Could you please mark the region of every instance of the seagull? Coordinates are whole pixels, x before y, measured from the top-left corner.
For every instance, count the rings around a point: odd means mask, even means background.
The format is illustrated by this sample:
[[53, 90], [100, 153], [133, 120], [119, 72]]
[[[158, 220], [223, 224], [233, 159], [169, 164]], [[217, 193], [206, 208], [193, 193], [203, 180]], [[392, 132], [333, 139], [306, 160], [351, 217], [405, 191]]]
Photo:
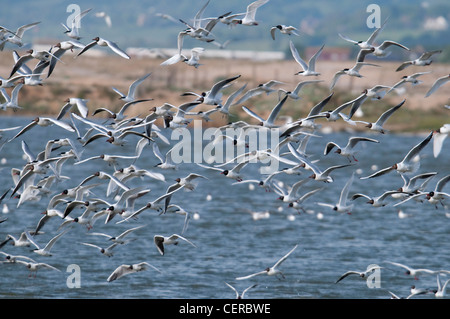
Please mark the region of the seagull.
[[362, 278], [365, 278], [369, 276], [373, 271], [377, 269], [381, 269], [383, 267], [377, 266], [371, 266], [373, 267], [368, 267], [368, 269], [362, 272], [356, 271], [349, 271], [343, 274], [335, 283], [336, 284], [345, 278], [350, 275], [357, 275]]
[[97, 108], [92, 114], [93, 116], [101, 112], [105, 112], [108, 113], [108, 116], [116, 121], [122, 121], [126, 116], [124, 113], [127, 111], [130, 106], [143, 102], [151, 101], [154, 99], [150, 98], [147, 98], [149, 99], [142, 99], [134, 100], [130, 102], [126, 102], [120, 109], [118, 112], [116, 112], [112, 111], [107, 108]]
[[133, 232], [144, 227], [145, 227], [145, 225], [141, 225], [127, 230], [116, 236], [112, 236], [104, 233], [95, 232], [90, 234], [93, 235], [95, 235], [107, 237], [108, 239], [109, 240], [115, 243], [121, 244], [125, 244], [129, 242], [129, 240], [125, 240], [124, 238]]
[[192, 92], [186, 92], [181, 95], [181, 96], [192, 95], [197, 96], [202, 103], [209, 105], [221, 106], [222, 104], [222, 94], [221, 90], [224, 88], [233, 81], [234, 81], [240, 77], [242, 75], [238, 75], [220, 81], [214, 84], [210, 90], [206, 92], [201, 92], [203, 93], [199, 94]]
[[402, 102], [384, 112], [377, 120], [377, 121], [373, 123], [369, 123], [364, 121], [354, 121], [358, 123], [363, 123], [371, 130], [381, 133], [381, 134], [385, 134], [387, 130], [383, 127], [386, 121], [391, 117], [393, 113], [399, 109], [405, 102], [405, 98]]
[[187, 230], [189, 221], [191, 217], [191, 214], [187, 211], [178, 205], [172, 204], [171, 204], [167, 206], [166, 214], [167, 213], [173, 213], [186, 216], [185, 217], [183, 227], [181, 233], [182, 236], [186, 231]]
[[251, 98], [259, 95], [265, 93], [266, 93], [267, 96], [276, 91], [273, 87], [279, 85], [284, 84], [283, 82], [275, 80], [271, 80], [267, 82], [259, 84], [257, 87], [249, 90], [240, 98], [235, 102], [231, 105], [236, 105], [244, 103], [247, 100]]
[[313, 174], [309, 177], [311, 178], [318, 181], [323, 181], [329, 183], [333, 182], [334, 180], [329, 174], [334, 170], [352, 165], [353, 164], [348, 164], [332, 166], [323, 171], [318, 168], [315, 164], [303, 156], [293, 147], [291, 143], [289, 143], [288, 146], [289, 149], [292, 154], [293, 155], [302, 162], [305, 168], [310, 168], [313, 172]]
[[310, 179], [305, 178], [307, 179], [304, 179], [300, 180], [293, 184], [289, 191], [290, 192], [286, 192], [282, 189], [275, 183], [273, 184], [274, 188], [274, 189], [279, 195], [278, 199], [282, 201], [282, 202], [289, 203], [295, 202], [299, 199], [298, 192], [300, 188], [301, 187], [310, 181]]
[[271, 267], [269, 267], [262, 271], [249, 275], [241, 277], [237, 277], [236, 280], [243, 280], [251, 278], [258, 275], [265, 274], [269, 275], [270, 276], [276, 276], [281, 275], [282, 278], [285, 278], [283, 274], [279, 269], [279, 266], [287, 259], [289, 255], [293, 253], [294, 251], [298, 246], [298, 244], [297, 244], [284, 256], [280, 259]]
[[242, 108], [247, 114], [256, 119], [260, 121], [259, 125], [263, 127], [270, 128], [275, 128], [280, 127], [274, 123], [282, 107], [286, 101], [287, 100], [287, 96], [286, 96], [281, 100], [277, 103], [277, 104], [272, 110], [270, 114], [266, 120], [261, 117], [243, 105]]
[[[396, 190], [400, 193], [390, 195], [397, 199], [407, 198], [411, 194], [417, 194], [423, 191], [427, 185], [434, 176], [438, 174], [437, 172], [432, 172], [428, 173], [419, 174], [410, 178], [405, 174], [400, 174], [404, 182], [403, 186]], [[423, 179], [425, 180], [419, 185], [416, 185], [417, 181]]]
[[167, 209], [171, 201], [167, 201], [166, 198], [170, 198], [174, 193], [183, 188], [181, 187], [182, 188], [177, 188], [176, 190], [169, 192], [167, 192], [159, 197], [153, 201], [149, 202], [145, 205], [136, 211], [119, 222], [117, 223], [121, 223], [135, 218], [144, 211], [148, 209], [156, 210], [162, 214], [167, 211]]
[[417, 280], [419, 275], [422, 274], [435, 274], [439, 272], [431, 270], [430, 269], [418, 268], [413, 268], [403, 264], [395, 262], [385, 261], [388, 263], [405, 269], [406, 270], [405, 274], [408, 275], [412, 276]]
[[160, 235], [155, 235], [154, 238], [154, 242], [157, 248], [157, 249], [161, 255], [164, 255], [165, 251], [165, 245], [178, 245], [180, 239], [187, 242], [193, 246], [194, 247], [196, 247], [192, 242], [180, 235], [176, 234], [172, 234], [172, 235], [167, 237]]
[[88, 100], [79, 98], [68, 98], [65, 102], [65, 103], [61, 109], [60, 112], [56, 118], [57, 120], [61, 120], [68, 111], [74, 107], [76, 107], [78, 111], [83, 118], [87, 118], [89, 110], [86, 103], [88, 102]]
[[446, 291], [447, 286], [450, 281], [450, 279], [448, 279], [442, 284], [440, 276], [440, 273], [438, 273], [437, 276], [437, 289], [434, 293], [436, 298], [441, 298], [445, 297]]
[[226, 282], [224, 283], [233, 290], [236, 294], [236, 299], [244, 299], [245, 293], [249, 290], [257, 286], [257, 284], [254, 284], [243, 290], [244, 291], [240, 294], [233, 286]]
[[14, 263], [18, 261], [16, 260], [24, 259], [32, 262], [36, 262], [33, 259], [26, 256], [17, 255], [13, 255], [6, 253], [2, 251], [0, 251], [0, 253], [4, 255], [5, 257], [6, 263]]
[[33, 23], [27, 24], [20, 27], [12, 34], [4, 39], [0, 44], [0, 50], [3, 50], [5, 43], [7, 42], [11, 43], [20, 47], [21, 47], [25, 44], [22, 41], [23, 36], [25, 32], [26, 31], [34, 27], [41, 22], [35, 22]]
[[374, 47], [374, 52], [373, 50], [372, 54], [378, 57], [387, 57], [391, 53], [390, 51], [386, 51], [387, 48], [391, 46], [396, 46], [408, 51], [410, 51], [410, 49], [403, 45], [397, 42], [386, 40], [388, 41], [383, 41], [381, 45], [377, 46]]
[[338, 35], [344, 40], [348, 42], [355, 44], [353, 45], [357, 45], [362, 49], [369, 49], [373, 47], [373, 44], [379, 34], [383, 29], [387, 20], [383, 23], [383, 25], [378, 28], [375, 29], [366, 41], [358, 40], [360, 41], [353, 40], [346, 36], [339, 33]]
[[121, 92], [116, 88], [112, 88], [114, 92], [116, 92], [120, 97], [118, 98], [127, 103], [131, 102], [136, 100], [136, 93], [138, 88], [144, 80], [146, 80], [151, 74], [152, 73], [148, 73], [134, 81], [129, 87], [128, 91], [126, 95]]
[[96, 244], [86, 243], [82, 242], [81, 244], [88, 246], [90, 246], [96, 248], [100, 251], [100, 253], [108, 257], [112, 257], [114, 254], [112, 250], [118, 245], [120, 244], [115, 242], [109, 246], [105, 248], [95, 245]]
[[243, 181], [243, 177], [241, 176], [240, 171], [249, 163], [245, 161], [244, 161], [240, 163], [239, 163], [231, 169], [232, 170], [228, 169], [223, 170], [219, 168], [207, 166], [199, 163], [197, 163], [198, 166], [209, 169], [220, 171], [220, 175], [221, 174], [228, 178], [233, 179], [239, 182]]
[[383, 194], [377, 197], [371, 197], [367, 195], [360, 193], [354, 194], [351, 198], [351, 200], [354, 200], [358, 198], [363, 197], [367, 199], [367, 203], [372, 205], [374, 207], [383, 207], [387, 205], [387, 203], [385, 203], [385, 199], [394, 194], [400, 193], [404, 193], [403, 192], [395, 191], [385, 191]]
[[283, 89], [278, 89], [278, 94], [279, 98], [283, 93], [293, 100], [298, 100], [302, 97], [299, 96], [299, 93], [301, 90], [305, 85], [314, 83], [323, 82], [323, 80], [312, 80], [310, 81], [302, 81], [298, 82], [295, 88], [291, 91], [287, 91]]
[[362, 67], [365, 66], [371, 66], [380, 67], [379, 65], [365, 62], [356, 62], [356, 64], [351, 68], [345, 68], [335, 73], [332, 79], [330, 86], [330, 90], [332, 90], [335, 86], [342, 75], [347, 75], [356, 77], [360, 78], [363, 77], [359, 72]]
[[170, 149], [164, 156], [161, 152], [157, 143], [153, 143], [152, 146], [154, 155], [158, 158], [160, 162], [154, 166], [163, 169], [174, 169], [174, 171], [177, 167], [177, 165], [173, 162], [172, 157], [172, 152], [173, 148]]
[[302, 206], [301, 205], [305, 200], [313, 195], [318, 192], [322, 190], [324, 188], [315, 188], [317, 189], [313, 189], [313, 190], [306, 193], [296, 200], [296, 201], [289, 203], [288, 207], [296, 209], [299, 214], [301, 209], [304, 212], [306, 212]]
[[36, 277], [37, 271], [40, 269], [49, 269], [59, 271], [61, 271], [55, 267], [45, 263], [35, 262], [28, 262], [21, 260], [17, 260], [16, 262], [24, 265], [30, 270], [30, 274], [29, 277], [31, 277], [31, 273], [33, 272], [35, 273], [34, 277]]
[[341, 147], [337, 144], [334, 142], [329, 142], [327, 143], [324, 151], [324, 155], [327, 155], [334, 148], [338, 149], [334, 152], [342, 156], [347, 157], [350, 162], [352, 157], [354, 161], [358, 161], [355, 157], [355, 153], [356, 153], [354, 149], [357, 144], [364, 141], [375, 143], [379, 143], [379, 141], [377, 140], [365, 137], [350, 137], [345, 147]]
[[315, 71], [315, 64], [317, 59], [321, 53], [324, 47], [324, 45], [322, 45], [318, 51], [310, 58], [308, 64], [301, 58], [293, 42], [290, 39], [290, 48], [292, 55], [297, 63], [302, 67], [302, 71], [297, 72], [296, 75], [298, 74], [306, 76], [316, 76], [320, 75], [320, 73]]
[[275, 33], [278, 29], [280, 33], [288, 35], [294, 35], [299, 36], [299, 35], [296, 28], [292, 26], [280, 25], [276, 25], [270, 29], [271, 36], [274, 41], [275, 39]]
[[50, 240], [45, 246], [41, 248], [34, 240], [30, 233], [27, 230], [25, 233], [29, 241], [37, 248], [32, 251], [42, 256], [51, 256], [53, 255], [49, 252], [58, 239], [65, 234], [69, 230], [67, 230], [58, 234], [51, 239]]
[[31, 243], [26, 234], [26, 232], [22, 232], [19, 237], [20, 238], [16, 238], [12, 235], [8, 234], [3, 242], [0, 243], [0, 248], [2, 247], [10, 241], [12, 240], [12, 245], [18, 247], [28, 247], [32, 244]]
[[431, 72], [419, 72], [408, 76], [408, 75], [403, 76], [400, 81], [399, 81], [392, 86], [392, 87], [386, 94], [393, 90], [397, 90], [401, 87], [407, 83], [411, 83], [414, 86], [423, 83], [423, 81], [417, 79], [421, 76], [429, 73]]
[[[254, 19], [256, 19], [256, 15], [257, 9], [268, 2], [270, 0], [258, 0], [251, 3], [247, 6], [247, 9], [244, 17], [239, 19], [235, 18], [231, 20], [231, 23], [236, 24], [234, 25], [239, 24], [249, 26], [255, 26], [259, 25], [259, 22]], [[239, 15], [243, 15], [241, 14], [236, 14]]]
[[61, 61], [60, 59], [48, 51], [38, 51], [31, 49], [26, 51], [27, 54], [22, 55], [15, 63], [9, 77], [10, 78], [26, 63], [31, 60], [36, 59], [43, 63], [46, 62], [50, 62], [52, 58], [56, 58], [57, 60]]
[[411, 149], [401, 161], [393, 165], [386, 168], [380, 170], [366, 177], [362, 177], [361, 179], [367, 179], [377, 177], [385, 174], [395, 170], [400, 173], [413, 173], [418, 170], [420, 163], [419, 161], [415, 161], [414, 159], [420, 152], [430, 141], [433, 136], [433, 132], [431, 132], [425, 139]]
[[61, 61], [60, 59], [64, 53], [68, 51], [69, 49], [72, 53], [74, 48], [84, 49], [85, 45], [75, 40], [69, 40], [67, 41], [63, 41], [59, 42], [52, 47], [57, 48], [52, 57], [51, 57], [47, 78], [51, 75], [56, 65], [57, 61]]
[[422, 54], [421, 56], [416, 59], [408, 61], [403, 62], [396, 70], [397, 72], [405, 69], [406, 68], [411, 65], [420, 66], [426, 66], [431, 65], [432, 61], [431, 57], [436, 54], [438, 54], [442, 52], [442, 50], [435, 50], [433, 51], [429, 51]]
[[13, 137], [8, 141], [10, 142], [23, 134], [31, 129], [37, 125], [43, 127], [47, 127], [55, 124], [56, 125], [70, 132], [75, 132], [75, 129], [69, 124], [65, 122], [51, 118], [47, 117], [36, 117], [36, 118], [29, 123], [29, 124], [24, 127]]
[[5, 109], [10, 108], [16, 111], [23, 108], [18, 104], [18, 98], [19, 92], [22, 88], [24, 84], [24, 80], [22, 78], [21, 81], [17, 83], [17, 84], [12, 91], [10, 97], [4, 88], [0, 88], [0, 90], [5, 100], [5, 103], [1, 104], [0, 105], [0, 109], [7, 110]]
[[92, 10], [92, 7], [81, 12], [75, 16], [74, 17], [71, 22], [70, 26], [64, 25], [66, 24], [61, 23], [63, 27], [66, 31], [64, 31], [65, 34], [72, 39], [76, 40], [80, 40], [81, 38], [79, 34], [79, 31], [81, 20], [84, 16]]
[[107, 26], [110, 28], [112, 27], [112, 22], [111, 18], [106, 12], [102, 11], [100, 12], [96, 12], [94, 17], [103, 18]]
[[427, 92], [424, 97], [428, 97], [435, 92], [443, 85], [449, 81], [450, 81], [450, 74], [448, 75], [446, 75], [439, 78], [434, 82], [432, 86]]
[[327, 116], [327, 114], [322, 112], [322, 110], [328, 103], [333, 96], [334, 92], [333, 92], [316, 105], [312, 107], [306, 118], [301, 119], [294, 122], [290, 123], [280, 136], [280, 138], [285, 138], [283, 137], [289, 136], [293, 134], [302, 128], [306, 128], [314, 130], [319, 127], [313, 122], [318, 118], [323, 118]]
[[353, 204], [348, 205], [347, 203], [349, 190], [352, 185], [354, 179], [354, 175], [353, 173], [342, 189], [338, 203], [334, 204], [323, 203], [321, 202], [317, 203], [318, 205], [332, 208], [334, 211], [339, 212], [347, 212], [349, 215], [353, 207]]
[[77, 57], [96, 45], [97, 45], [110, 48], [113, 52], [126, 59], [130, 59], [130, 56], [121, 49], [116, 43], [106, 39], [104, 39], [100, 37], [96, 37], [94, 38], [93, 38], [91, 43], [87, 44], [77, 55], [76, 57]]
[[117, 280], [123, 276], [133, 273], [134, 273], [147, 270], [150, 268], [152, 268], [157, 271], [161, 273], [159, 269], [152, 265], [146, 262], [143, 262], [135, 264], [128, 265], [130, 264], [124, 264], [116, 268], [107, 279], [107, 282], [111, 282], [115, 280]]
[[438, 129], [434, 132], [433, 143], [433, 154], [435, 158], [438, 157], [442, 149], [443, 144], [445, 139], [449, 136], [450, 132], [450, 124], [444, 124]]

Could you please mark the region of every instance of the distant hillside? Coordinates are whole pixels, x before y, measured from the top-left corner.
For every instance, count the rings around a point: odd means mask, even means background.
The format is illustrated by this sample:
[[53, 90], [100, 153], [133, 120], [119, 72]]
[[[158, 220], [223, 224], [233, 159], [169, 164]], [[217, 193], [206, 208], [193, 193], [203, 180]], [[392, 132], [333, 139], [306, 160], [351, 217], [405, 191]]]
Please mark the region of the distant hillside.
[[[269, 30], [271, 26], [279, 24], [293, 25], [302, 31], [302, 35], [294, 40], [303, 47], [319, 45], [325, 43], [329, 46], [352, 46], [338, 37], [339, 32], [355, 39], [366, 39], [373, 30], [367, 27], [366, 20], [370, 13], [366, 12], [367, 5], [375, 2], [381, 9], [381, 19], [389, 19], [380, 39], [396, 40], [412, 48], [421, 46], [427, 49], [444, 48], [450, 46], [449, 28], [450, 14], [450, 4], [448, 0], [423, 1], [419, 0], [402, 1], [372, 0], [357, 1], [351, 0], [331, 1], [327, 0], [304, 1], [271, 0], [257, 11], [257, 15], [260, 25], [256, 27], [239, 26], [231, 29], [223, 25], [217, 25], [213, 31], [218, 43], [230, 40], [229, 49], [287, 50], [287, 40], [279, 36], [274, 42], [270, 37]], [[87, 42], [97, 35], [112, 39], [124, 47], [176, 47], [176, 39], [178, 32], [186, 27], [180, 22], [173, 22], [154, 15], [158, 13], [169, 14], [175, 18], [189, 21], [207, 1], [201, 0], [168, 0], [148, 1], [128, 0], [97, 1], [79, 0], [73, 3], [80, 6], [81, 10], [94, 8], [82, 21], [82, 41]], [[36, 21], [43, 21], [40, 25], [25, 35], [25, 41], [31, 41], [37, 39], [66, 39], [62, 25], [72, 12], [67, 12], [68, 5], [72, 2], [53, 0], [38, 1], [22, 0], [2, 7], [0, 14], [0, 25], [13, 29], [21, 25]], [[244, 12], [251, 1], [233, 0], [226, 1], [210, 0], [203, 17], [210, 17], [220, 15], [230, 11], [234, 13]], [[96, 17], [95, 13], [104, 11], [111, 16], [112, 28], [108, 27], [103, 19]], [[186, 39], [186, 47], [196, 47], [199, 43]], [[450, 59], [447, 53], [440, 56], [441, 61]], [[201, 43], [206, 47], [213, 45]]]

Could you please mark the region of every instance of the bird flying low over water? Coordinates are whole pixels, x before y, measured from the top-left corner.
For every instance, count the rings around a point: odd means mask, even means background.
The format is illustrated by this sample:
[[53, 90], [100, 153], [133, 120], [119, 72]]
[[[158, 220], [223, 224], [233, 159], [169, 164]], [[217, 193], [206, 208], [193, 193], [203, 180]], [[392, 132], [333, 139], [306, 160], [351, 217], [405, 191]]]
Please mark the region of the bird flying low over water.
[[269, 267], [260, 272], [254, 273], [250, 275], [235, 278], [237, 279], [235, 280], [243, 280], [251, 278], [259, 275], [266, 274], [270, 276], [280, 276], [283, 278], [285, 278], [283, 274], [280, 270], [279, 268], [282, 263], [293, 253], [298, 246], [298, 244], [297, 244], [285, 255], [281, 258], [271, 267]]
[[421, 161], [415, 161], [415, 157], [423, 150], [425, 146], [429, 143], [433, 136], [433, 132], [431, 132], [425, 139], [411, 149], [401, 161], [391, 166], [378, 171], [374, 173], [369, 176], [361, 178], [362, 179], [367, 179], [377, 177], [385, 174], [395, 170], [400, 173], [412, 173], [416, 172], [419, 167]]

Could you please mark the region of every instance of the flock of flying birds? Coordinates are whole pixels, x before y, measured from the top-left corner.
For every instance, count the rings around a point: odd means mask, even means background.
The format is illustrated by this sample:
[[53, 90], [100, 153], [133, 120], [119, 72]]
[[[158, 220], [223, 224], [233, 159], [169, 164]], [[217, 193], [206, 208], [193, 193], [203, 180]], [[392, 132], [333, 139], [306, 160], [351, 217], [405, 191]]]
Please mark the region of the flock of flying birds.
[[[194, 96], [194, 100], [175, 107], [168, 103], [151, 109], [145, 117], [127, 117], [127, 111], [135, 105], [152, 99], [137, 97], [137, 89], [152, 73], [146, 74], [132, 83], [126, 93], [113, 88], [124, 104], [118, 112], [102, 107], [91, 112], [86, 99], [68, 98], [56, 117], [37, 117], [26, 125], [1, 129], [0, 151], [8, 142], [20, 145], [27, 159], [25, 166], [11, 169], [11, 181], [4, 180], [1, 187], [9, 187], [2, 195], [0, 201], [16, 202], [17, 207], [48, 198], [47, 209], [36, 225], [29, 225], [19, 237], [9, 234], [0, 246], [5, 257], [3, 264], [12, 263], [26, 266], [35, 276], [38, 269], [60, 270], [47, 263], [38, 261], [31, 257], [12, 254], [14, 246], [32, 246], [36, 255], [43, 257], [52, 256], [52, 248], [76, 224], [84, 225], [89, 232], [100, 218], [107, 224], [135, 221], [149, 210], [162, 215], [170, 211], [184, 216], [185, 222], [180, 234], [154, 235], [154, 243], [161, 256], [167, 253], [165, 246], [182, 242], [198, 247], [185, 236], [191, 214], [174, 202], [174, 194], [183, 190], [194, 191], [199, 183], [208, 179], [200, 173], [205, 170], [217, 171], [218, 178], [231, 178], [237, 183], [251, 183], [278, 194], [278, 199], [301, 212], [304, 201], [320, 189], [301, 195], [302, 186], [313, 179], [326, 185], [333, 182], [332, 172], [356, 164], [357, 145], [363, 143], [380, 143], [376, 138], [352, 136], [344, 146], [331, 142], [327, 143], [323, 156], [327, 155], [333, 150], [349, 162], [324, 169], [319, 161], [312, 160], [305, 150], [308, 141], [313, 140], [320, 125], [315, 120], [342, 121], [354, 126], [362, 122], [368, 129], [380, 134], [390, 134], [383, 126], [395, 112], [405, 104], [405, 100], [385, 112], [374, 123], [352, 120], [353, 116], [368, 98], [380, 100], [387, 94], [409, 83], [416, 85], [422, 83], [417, 77], [429, 72], [422, 72], [403, 77], [401, 81], [393, 85], [378, 85], [366, 90], [358, 97], [331, 111], [323, 110], [333, 96], [333, 92], [312, 108], [307, 117], [278, 125], [278, 116], [287, 99], [299, 100], [304, 85], [315, 85], [323, 80], [307, 80], [299, 82], [294, 90], [276, 89], [282, 82], [273, 80], [246, 91], [246, 83], [224, 99], [222, 90], [232, 86], [238, 75], [217, 82], [206, 93], [186, 92], [183, 96]], [[151, 201], [145, 199], [150, 189], [143, 187], [133, 187], [132, 180], [149, 178], [165, 183], [164, 171], [177, 169], [177, 165], [171, 159], [172, 147], [165, 155], [161, 153], [159, 145], [172, 143], [166, 137], [167, 132], [188, 126], [194, 117], [208, 122], [212, 113], [218, 112], [228, 117], [231, 107], [240, 107], [255, 120], [257, 124], [238, 121], [219, 128], [214, 144], [230, 143], [236, 147], [243, 145], [248, 147], [243, 137], [250, 130], [278, 129], [280, 142], [275, 149], [254, 149], [227, 162], [214, 165], [210, 163], [198, 164], [199, 172], [180, 178], [161, 196]], [[392, 197], [397, 200], [396, 206], [410, 200], [444, 206], [450, 195], [443, 190], [450, 177], [449, 172], [439, 172], [443, 176], [430, 191], [427, 185], [438, 173], [434, 172], [418, 174], [420, 163], [419, 154], [431, 141], [434, 157], [439, 156], [450, 130], [450, 123], [431, 131], [419, 144], [413, 146], [403, 159], [362, 179], [372, 179], [395, 171], [405, 184], [400, 190], [388, 190], [377, 198], [359, 193], [349, 197], [349, 190], [354, 179], [353, 173], [343, 189], [338, 203], [317, 203], [338, 212], [350, 212], [356, 199], [365, 198], [375, 207], [388, 205], [387, 200]], [[19, 110], [20, 89], [24, 86], [42, 85], [54, 71], [64, 53], [78, 50], [76, 58], [94, 46], [105, 47], [128, 61], [131, 57], [113, 41], [97, 37], [87, 44], [82, 44], [75, 18], [72, 26], [63, 26], [69, 39], [56, 44], [48, 51], [27, 50], [21, 57], [17, 51], [13, 51], [14, 64], [9, 75], [0, 79], [1, 90], [6, 102], [0, 108]], [[204, 18], [203, 14], [208, 4], [208, 0], [191, 21], [177, 21], [187, 27], [178, 34], [178, 53], [163, 62], [162, 67], [182, 62], [196, 68], [200, 66], [199, 58], [204, 48], [194, 48], [190, 59], [182, 54], [183, 40], [186, 36], [206, 43], [215, 41], [213, 29], [219, 22], [232, 27], [257, 27], [256, 10], [270, 0], [258, 0], [248, 5], [246, 12], [235, 14], [231, 12], [215, 17]], [[384, 58], [394, 46], [409, 52], [407, 47], [393, 41], [384, 41], [376, 47], [375, 43], [386, 23], [376, 29], [367, 41], [355, 41], [339, 33], [342, 39], [360, 46], [360, 51], [353, 67], [337, 72], [329, 84], [331, 92], [342, 76], [361, 77], [361, 68], [380, 66], [363, 61], [368, 54]], [[34, 154], [26, 142], [26, 136], [40, 126], [50, 130], [55, 127], [65, 130], [72, 137], [49, 139], [39, 154]], [[98, 172], [85, 177], [80, 183], [62, 191], [54, 188], [62, 181], [71, 182], [64, 174], [65, 163], [70, 162], [82, 169], [84, 163], [94, 161], [99, 168]], [[288, 168], [249, 179], [240, 173], [252, 160], [257, 163], [267, 158], [284, 163]], [[278, 101], [268, 117], [264, 118], [242, 104], [256, 95], [278, 93]], [[86, 242], [82, 243], [111, 258], [117, 246], [126, 245], [129, 241], [126, 237], [145, 226], [140, 224], [116, 236], [100, 233], [94, 233], [109, 239], [111, 245], [102, 247]], [[315, 78], [321, 74], [317, 70], [317, 62], [324, 45], [306, 63], [290, 40], [291, 55], [301, 68], [297, 75]], [[424, 293], [434, 293], [436, 297], [444, 297], [448, 279], [442, 286], [440, 277], [450, 273], [445, 270], [413, 269], [401, 264], [390, 262], [393, 266], [404, 267], [411, 276], [426, 273], [437, 275], [438, 290], [413, 291], [411, 296]], [[8, 43], [19, 48], [23, 46], [24, 33], [40, 22], [36, 22], [21, 27], [14, 31], [0, 26], [1, 50]], [[119, 265], [106, 279], [110, 283], [125, 275], [149, 269], [162, 271], [144, 260], [140, 263]], [[298, 248], [296, 243], [292, 249], [272, 266], [255, 273], [235, 278], [243, 281], [263, 274], [284, 278], [280, 265]], [[150, 148], [160, 163], [151, 170], [139, 168], [133, 164], [126, 167], [122, 163], [135, 162], [146, 148]], [[53, 238], [46, 245], [38, 244], [37, 240], [50, 219], [61, 218], [61, 224]], [[424, 52], [419, 58], [402, 63], [396, 71], [403, 70], [409, 66], [429, 66], [434, 56], [442, 51]], [[287, 188], [276, 183], [274, 177], [284, 174], [297, 175], [310, 171], [310, 175]], [[110, 142], [112, 154], [98, 154], [92, 157], [83, 157], [83, 150], [105, 141]], [[274, 40], [278, 32], [283, 36], [300, 36], [295, 27], [280, 24], [271, 28], [268, 33]], [[114, 151], [126, 144], [134, 143], [133, 138], [138, 139], [134, 154], [114, 155]], [[449, 80], [449, 75], [436, 80], [425, 95], [430, 96]], [[336, 284], [351, 274], [366, 278], [376, 269], [371, 268], [363, 272], [350, 271], [337, 278]], [[227, 127], [241, 132], [241, 136], [226, 136]], [[209, 105], [210, 111], [193, 112], [198, 105]], [[107, 122], [100, 122], [94, 117], [98, 114], [107, 114]], [[106, 185], [106, 193], [103, 197], [94, 191]], [[240, 299], [247, 290], [256, 286], [252, 285], [241, 294], [227, 282]], [[8, 226], [8, 217], [0, 220], [2, 227]], [[37, 60], [36, 68], [30, 69], [27, 64]], [[137, 209], [135, 204], [143, 200], [148, 202]], [[90, 9], [80, 13], [79, 20], [89, 13]], [[84, 210], [80, 216], [74, 216], [79, 209]], [[5, 88], [12, 88], [12, 93], [8, 94]]]

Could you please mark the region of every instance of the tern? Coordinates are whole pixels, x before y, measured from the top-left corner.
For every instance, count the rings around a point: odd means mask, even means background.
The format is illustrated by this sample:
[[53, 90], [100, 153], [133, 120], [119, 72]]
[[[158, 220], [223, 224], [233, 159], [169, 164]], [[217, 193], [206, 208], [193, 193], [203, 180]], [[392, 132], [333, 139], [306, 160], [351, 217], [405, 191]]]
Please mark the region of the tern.
[[147, 270], [150, 268], [152, 268], [157, 271], [161, 273], [159, 269], [152, 265], [146, 262], [140, 262], [142, 263], [132, 264], [124, 264], [116, 268], [107, 279], [107, 282], [111, 282], [129, 274]]
[[362, 278], [366, 278], [367, 277], [373, 272], [378, 269], [379, 269], [383, 268], [379, 266], [370, 266], [372, 267], [368, 267], [365, 271], [361, 272], [357, 271], [348, 271], [339, 277], [339, 279], [334, 283], [336, 284], [345, 278], [351, 275], [356, 275]]
[[411, 149], [400, 162], [395, 163], [395, 164], [386, 168], [380, 170], [366, 177], [362, 177], [361, 179], [367, 179], [377, 177], [385, 174], [395, 170], [400, 173], [413, 173], [417, 171], [420, 165], [420, 161], [414, 161], [415, 157], [423, 150], [425, 146], [429, 143], [433, 136], [433, 131], [427, 137]]
[[131, 102], [136, 100], [136, 95], [138, 88], [152, 73], [148, 73], [134, 81], [129, 87], [126, 95], [114, 87], [112, 88], [114, 92], [116, 92], [120, 97], [118, 98], [122, 100], [125, 102]]
[[442, 52], [442, 50], [435, 50], [433, 51], [429, 51], [424, 53], [416, 59], [408, 61], [403, 62], [396, 70], [397, 72], [403, 70], [408, 67], [412, 65], [417, 66], [427, 66], [431, 64], [432, 63], [432, 59], [431, 59], [433, 55], [438, 54]]
[[270, 29], [270, 33], [273, 40], [275, 40], [275, 33], [278, 29], [280, 33], [288, 35], [294, 35], [299, 36], [297, 28], [296, 28], [292, 26], [280, 25], [276, 25]]
[[239, 293], [236, 288], [235, 288], [231, 285], [229, 283], [225, 282], [225, 284], [233, 290], [236, 294], [236, 299], [244, 299], [244, 297], [247, 291], [257, 286], [257, 284], [254, 284], [248, 287], [241, 292], [243, 293]]
[[241, 277], [237, 277], [236, 280], [243, 280], [251, 278], [258, 275], [266, 274], [270, 276], [280, 276], [283, 278], [285, 278], [283, 274], [279, 269], [279, 267], [294, 251], [298, 246], [298, 244], [297, 244], [285, 255], [280, 259], [271, 267], [266, 268], [262, 271], [249, 275]]
[[296, 74], [298, 74], [306, 76], [316, 76], [320, 75], [320, 73], [315, 71], [315, 67], [317, 58], [318, 58], [323, 50], [324, 46], [323, 44], [316, 53], [310, 58], [308, 63], [305, 62], [300, 56], [297, 49], [292, 41], [290, 41], [290, 49], [293, 57], [298, 64], [302, 67], [302, 71], [297, 72]]
[[[239, 19], [235, 18], [231, 20], [231, 23], [236, 24], [234, 25], [239, 24], [249, 26], [255, 26], [259, 25], [259, 23], [256, 19], [256, 15], [257, 9], [268, 2], [270, 0], [258, 0], [251, 3], [247, 6], [247, 9], [244, 17]], [[239, 15], [243, 15], [241, 14], [236, 14]]]
[[168, 237], [160, 235], [155, 235], [154, 238], [154, 242], [160, 254], [163, 255], [165, 254], [165, 246], [168, 245], [178, 245], [180, 239], [181, 240], [185, 241], [190, 244], [194, 247], [196, 247], [196, 245], [192, 243], [192, 242], [180, 235], [176, 234], [173, 234], [169, 236]]
[[113, 52], [126, 59], [130, 59], [130, 56], [116, 44], [116, 43], [106, 39], [104, 39], [100, 37], [94, 37], [91, 42], [84, 47], [76, 56], [77, 57], [96, 45], [98, 45], [102, 47], [106, 47], [110, 48]]
[[339, 145], [334, 142], [329, 142], [327, 143], [324, 151], [324, 155], [325, 155], [329, 154], [332, 149], [336, 147], [336, 149], [335, 153], [348, 158], [348, 159], [351, 163], [351, 157], [354, 161], [358, 161], [355, 157], [356, 153], [354, 149], [356, 145], [360, 142], [366, 142], [364, 141], [375, 143], [379, 143], [379, 141], [377, 140], [365, 137], [350, 137], [345, 147], [340, 147]]
[[446, 83], [450, 81], [450, 74], [441, 77], [436, 80], [435, 81], [431, 87], [427, 92], [424, 97], [428, 97], [435, 92], [442, 86]]

